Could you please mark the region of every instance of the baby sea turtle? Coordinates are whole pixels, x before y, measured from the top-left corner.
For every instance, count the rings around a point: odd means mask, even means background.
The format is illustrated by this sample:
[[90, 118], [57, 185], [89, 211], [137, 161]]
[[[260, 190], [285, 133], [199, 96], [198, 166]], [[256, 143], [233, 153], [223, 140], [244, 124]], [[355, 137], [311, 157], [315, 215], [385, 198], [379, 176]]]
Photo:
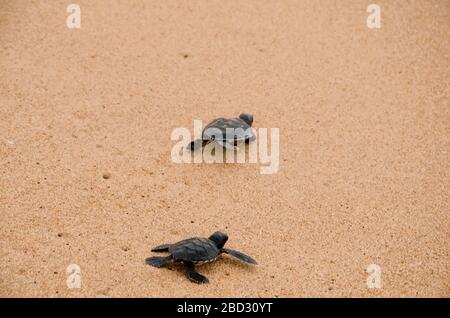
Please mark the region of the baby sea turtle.
[[243, 143], [244, 141], [248, 143], [256, 138], [251, 128], [253, 121], [253, 117], [251, 114], [243, 113], [237, 118], [232, 118], [228, 119], [224, 118], [218, 118], [209, 123], [204, 129], [202, 133], [202, 137], [191, 142], [187, 148], [194, 150], [202, 147], [211, 142], [215, 142], [224, 147], [231, 149]]
[[218, 258], [220, 254], [225, 253], [233, 256], [245, 262], [256, 265], [257, 263], [254, 259], [240, 252], [225, 248], [224, 246], [228, 239], [228, 236], [224, 233], [220, 232], [216, 232], [208, 238], [201, 238], [197, 237], [191, 238], [172, 244], [163, 244], [152, 249], [152, 252], [169, 252], [171, 255], [164, 257], [150, 257], [146, 259], [146, 264], [159, 268], [171, 263], [179, 263], [184, 264], [188, 278], [192, 281], [200, 284], [209, 282], [208, 278], [200, 274], [195, 270], [195, 266], [214, 261]]

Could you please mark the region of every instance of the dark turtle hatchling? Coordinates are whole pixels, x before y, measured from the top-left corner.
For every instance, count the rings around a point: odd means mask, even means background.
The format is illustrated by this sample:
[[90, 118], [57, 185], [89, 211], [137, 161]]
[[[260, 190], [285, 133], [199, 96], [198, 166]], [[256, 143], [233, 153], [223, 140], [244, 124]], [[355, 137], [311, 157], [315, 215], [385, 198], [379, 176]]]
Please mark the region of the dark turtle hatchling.
[[196, 237], [180, 241], [180, 242], [172, 244], [163, 244], [152, 249], [152, 252], [169, 252], [171, 255], [164, 257], [150, 257], [146, 259], [146, 263], [152, 266], [159, 268], [171, 263], [179, 263], [185, 266], [188, 278], [192, 281], [200, 284], [209, 282], [208, 278], [202, 275], [196, 271], [195, 266], [214, 261], [218, 258], [220, 254], [225, 253], [233, 256], [245, 262], [256, 265], [257, 263], [254, 259], [240, 252], [225, 248], [223, 248], [228, 239], [227, 235], [221, 232], [216, 232], [208, 238], [200, 238]]
[[210, 142], [215, 142], [224, 147], [229, 149], [233, 149], [244, 142], [248, 143], [256, 138], [251, 128], [253, 121], [253, 116], [250, 114], [243, 113], [237, 118], [228, 119], [224, 118], [218, 118], [209, 123], [204, 129], [202, 133], [202, 138], [193, 141], [186, 147], [192, 150], [201, 148]]

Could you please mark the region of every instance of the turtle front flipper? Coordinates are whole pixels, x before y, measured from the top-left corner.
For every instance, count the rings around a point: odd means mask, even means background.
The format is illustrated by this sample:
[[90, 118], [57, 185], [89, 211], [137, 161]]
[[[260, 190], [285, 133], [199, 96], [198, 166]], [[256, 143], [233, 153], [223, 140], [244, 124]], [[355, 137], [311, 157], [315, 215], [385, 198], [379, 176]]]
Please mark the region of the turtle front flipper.
[[163, 257], [159, 257], [153, 256], [155, 257], [150, 257], [145, 260], [147, 264], [158, 268], [162, 267], [166, 265], [172, 261], [172, 256]]
[[235, 150], [235, 147], [234, 142], [232, 142], [216, 140], [217, 143], [221, 146], [227, 149], [231, 150]]
[[188, 144], [186, 148], [191, 150], [195, 150], [199, 149], [203, 147], [208, 143], [210, 142], [210, 140], [204, 139], [197, 139]]
[[187, 277], [192, 281], [198, 284], [202, 284], [209, 283], [209, 282], [208, 278], [202, 275], [195, 270], [195, 266], [193, 263], [187, 262], [185, 264], [187, 272]]
[[235, 257], [245, 262], [256, 265], [258, 264], [254, 259], [249, 256], [237, 251], [225, 248], [222, 248], [220, 252], [225, 253]]
[[249, 135], [251, 136], [246, 137], [245, 141], [247, 144], [256, 140], [256, 136], [253, 134]]
[[172, 244], [164, 244], [157, 246], [151, 249], [153, 250], [150, 251], [155, 252], [167, 252]]

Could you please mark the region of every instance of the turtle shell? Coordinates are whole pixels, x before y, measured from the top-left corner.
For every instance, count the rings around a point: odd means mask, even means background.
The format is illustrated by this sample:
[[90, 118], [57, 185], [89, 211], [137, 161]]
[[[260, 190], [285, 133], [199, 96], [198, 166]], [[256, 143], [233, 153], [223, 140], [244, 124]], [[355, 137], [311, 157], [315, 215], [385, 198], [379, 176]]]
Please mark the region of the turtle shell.
[[[217, 118], [207, 125], [203, 131], [203, 138], [210, 140], [217, 140], [216, 135], [221, 136], [223, 141], [243, 141], [253, 136], [253, 132], [249, 133], [245, 133], [247, 129], [252, 128], [246, 122], [239, 118], [225, 119], [227, 118]], [[234, 133], [230, 135], [227, 135], [227, 128], [234, 129]]]
[[173, 259], [180, 262], [191, 262], [195, 264], [200, 264], [213, 261], [217, 258], [219, 254], [219, 250], [213, 241], [209, 239], [205, 238], [191, 238], [179, 242], [174, 244], [170, 246], [169, 251], [172, 255]]

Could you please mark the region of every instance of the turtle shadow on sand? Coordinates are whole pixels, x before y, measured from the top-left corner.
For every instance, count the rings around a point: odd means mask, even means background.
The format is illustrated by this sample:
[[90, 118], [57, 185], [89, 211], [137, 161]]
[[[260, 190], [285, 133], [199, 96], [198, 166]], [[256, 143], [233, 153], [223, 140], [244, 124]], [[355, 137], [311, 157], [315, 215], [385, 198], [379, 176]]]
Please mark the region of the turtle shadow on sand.
[[237, 251], [226, 248], [224, 246], [228, 239], [227, 235], [221, 232], [216, 232], [208, 238], [202, 238], [196, 237], [188, 239], [172, 244], [165, 244], [157, 246], [151, 250], [154, 252], [166, 252], [171, 253], [167, 256], [154, 256], [146, 259], [147, 264], [158, 268], [168, 266], [172, 264], [182, 265], [188, 278], [192, 281], [200, 284], [209, 282], [208, 278], [204, 276], [196, 271], [196, 266], [211, 262], [217, 260], [221, 254], [228, 254], [244, 262], [255, 265], [258, 263], [249, 256]]
[[[203, 163], [207, 163], [211, 165], [215, 165], [220, 164], [227, 167], [234, 166], [235, 163], [240, 163], [245, 164], [249, 163], [250, 155], [249, 145], [250, 144], [246, 143], [235, 147], [231, 151], [231, 149], [224, 148], [220, 151], [222, 156], [221, 160], [216, 160], [220, 158], [220, 154], [218, 153], [219, 158], [216, 158], [216, 148], [214, 147], [209, 154], [204, 152], [202, 154]], [[197, 154], [194, 152], [201, 152], [205, 150], [203, 149], [191, 150], [191, 157], [193, 157]], [[205, 159], [208, 155], [210, 162], [205, 162]], [[241, 155], [242, 161], [238, 161], [239, 156]], [[230, 154], [228, 156], [227, 152]]]
[[[203, 275], [208, 276], [219, 268], [223, 270], [222, 273], [222, 279], [232, 275], [230, 271], [224, 268], [232, 267], [234, 272], [237, 274], [242, 274], [246, 272], [253, 272], [257, 269], [252, 266], [249, 266], [245, 263], [235, 259], [225, 256], [220, 255], [217, 260], [220, 261], [220, 264], [216, 262], [211, 262], [201, 265], [200, 269]], [[164, 267], [178, 277], [187, 276], [186, 271], [185, 265], [182, 263], [172, 262]], [[215, 279], [218, 279], [217, 274]], [[199, 283], [200, 286], [203, 283]], [[146, 262], [147, 266], [149, 264]]]

